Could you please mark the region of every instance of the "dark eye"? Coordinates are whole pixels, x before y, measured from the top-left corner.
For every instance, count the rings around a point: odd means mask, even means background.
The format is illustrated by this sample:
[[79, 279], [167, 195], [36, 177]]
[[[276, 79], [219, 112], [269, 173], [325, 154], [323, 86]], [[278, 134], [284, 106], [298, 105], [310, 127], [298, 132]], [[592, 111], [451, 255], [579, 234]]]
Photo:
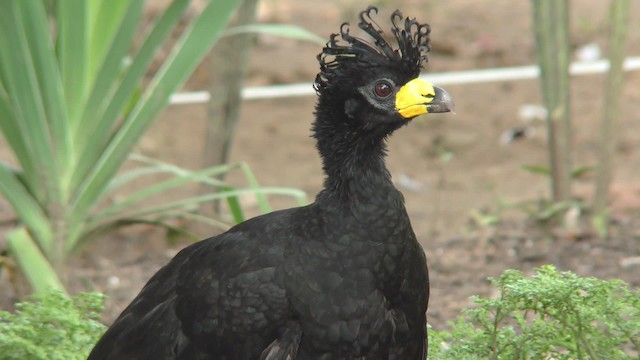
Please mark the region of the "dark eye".
[[375, 85], [373, 90], [376, 96], [383, 98], [388, 97], [392, 92], [392, 86], [389, 82], [385, 81], [380, 81], [375, 84]]

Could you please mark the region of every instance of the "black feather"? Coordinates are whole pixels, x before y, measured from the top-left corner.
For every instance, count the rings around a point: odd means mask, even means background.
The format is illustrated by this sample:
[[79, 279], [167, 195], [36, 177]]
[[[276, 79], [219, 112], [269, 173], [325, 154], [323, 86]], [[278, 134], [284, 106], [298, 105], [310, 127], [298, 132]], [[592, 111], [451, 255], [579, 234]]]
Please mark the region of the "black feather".
[[372, 44], [363, 39], [351, 35], [349, 23], [343, 23], [338, 34], [332, 34], [329, 41], [318, 56], [321, 71], [316, 78], [315, 89], [320, 93], [344, 73], [350, 73], [351, 69], [378, 65], [391, 66], [413, 76], [417, 76], [422, 68], [422, 64], [427, 61], [427, 54], [430, 50], [430, 26], [426, 24], [421, 24], [414, 19], [406, 18], [402, 22], [403, 14], [397, 10], [391, 14], [391, 30], [397, 46], [395, 48], [385, 40], [383, 31], [371, 18], [372, 13], [378, 13], [378, 8], [371, 6], [360, 13], [358, 26], [374, 39], [374, 43]]

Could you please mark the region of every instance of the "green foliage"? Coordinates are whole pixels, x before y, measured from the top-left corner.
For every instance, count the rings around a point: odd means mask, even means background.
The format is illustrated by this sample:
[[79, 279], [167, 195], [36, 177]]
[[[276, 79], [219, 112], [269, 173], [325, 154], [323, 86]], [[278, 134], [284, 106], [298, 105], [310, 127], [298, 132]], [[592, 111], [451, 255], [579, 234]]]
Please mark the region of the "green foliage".
[[627, 284], [619, 280], [606, 281], [589, 277], [580, 277], [570, 272], [559, 272], [552, 266], [543, 266], [530, 278], [523, 277], [521, 272], [514, 270], [506, 270], [499, 279], [490, 279], [499, 291], [498, 297], [493, 299], [474, 298], [477, 308], [465, 310], [463, 315], [451, 324], [452, 331], [429, 331], [429, 359], [437, 360], [506, 359], [579, 359], [587, 360], [608, 359], [636, 359], [640, 350], [640, 291], [631, 291]]
[[30, 301], [17, 303], [15, 313], [0, 311], [0, 358], [7, 360], [62, 360], [85, 359], [94, 345], [105, 330], [105, 326], [98, 321], [103, 310], [104, 295], [97, 293], [82, 293], [70, 298], [60, 292], [56, 291], [35, 296]]
[[[11, 159], [0, 161], [0, 194], [10, 203], [20, 225], [7, 238], [12, 253], [28, 278], [35, 292], [44, 292], [51, 288], [64, 289], [55, 272], [63, 272], [67, 258], [82, 242], [120, 226], [142, 223], [167, 227], [173, 234], [180, 230], [171, 225], [171, 220], [187, 218], [215, 225], [221, 224], [194, 213], [199, 203], [216, 199], [227, 199], [235, 221], [244, 220], [237, 197], [244, 192], [256, 194], [262, 209], [269, 208], [263, 193], [272, 192], [290, 194], [286, 189], [260, 189], [246, 165], [227, 165], [192, 171], [130, 154], [139, 139], [168, 104], [171, 95], [179, 88], [222, 33], [239, 0], [209, 1], [198, 14], [188, 16], [188, 23], [157, 71], [151, 71], [154, 59], [166, 42], [174, 43], [171, 38], [180, 21], [188, 12], [191, 0], [174, 0], [150, 23], [144, 21], [144, 0], [60, 0], [49, 4], [40, 0], [0, 1], [0, 48], [13, 50], [0, 52], [0, 129], [12, 154]], [[169, 202], [161, 195], [191, 181], [211, 186], [213, 195], [192, 198], [187, 201]], [[242, 190], [214, 178], [233, 169], [241, 170], [250, 185]], [[114, 192], [144, 176], [154, 176], [155, 184], [129, 195]], [[270, 32], [291, 34], [292, 28], [271, 27]], [[126, 161], [134, 161], [136, 166], [123, 173], [121, 169]], [[145, 201], [154, 196], [157, 206], [144, 209]], [[240, 30], [258, 31], [260, 27]], [[304, 36], [303, 31], [291, 35]]]

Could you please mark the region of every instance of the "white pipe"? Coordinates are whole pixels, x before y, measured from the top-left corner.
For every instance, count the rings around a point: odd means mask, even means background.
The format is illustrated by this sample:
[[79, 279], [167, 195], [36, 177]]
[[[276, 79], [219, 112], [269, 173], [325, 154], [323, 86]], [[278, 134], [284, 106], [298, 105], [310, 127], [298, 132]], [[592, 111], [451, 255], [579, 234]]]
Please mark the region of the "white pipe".
[[[429, 74], [420, 76], [438, 85], [465, 84], [520, 80], [537, 78], [539, 74], [539, 69], [537, 65], [529, 66], [487, 69]], [[244, 88], [241, 93], [242, 98], [246, 100], [266, 99], [315, 95], [315, 92], [311, 83], [298, 83], [300, 84], [277, 85], [258, 87]], [[608, 59], [589, 62], [578, 62], [572, 63], [569, 70], [571, 75], [582, 75], [608, 72], [609, 66]], [[205, 91], [200, 92], [178, 93], [171, 97], [171, 104], [181, 104], [204, 103], [209, 100], [209, 93]], [[624, 61], [623, 68], [626, 72], [640, 69], [640, 57], [629, 57]]]

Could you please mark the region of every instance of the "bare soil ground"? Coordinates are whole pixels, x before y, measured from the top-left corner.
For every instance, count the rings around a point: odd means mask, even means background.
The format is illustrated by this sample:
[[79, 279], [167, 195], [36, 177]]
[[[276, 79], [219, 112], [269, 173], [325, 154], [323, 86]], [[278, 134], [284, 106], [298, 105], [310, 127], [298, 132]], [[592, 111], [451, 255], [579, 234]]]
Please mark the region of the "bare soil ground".
[[[622, 94], [615, 177], [611, 205], [613, 216], [610, 235], [604, 238], [587, 231], [587, 226], [564, 227], [538, 224], [521, 204], [549, 197], [547, 178], [520, 169], [524, 165], [545, 165], [547, 160], [545, 127], [541, 122], [525, 123], [518, 117], [522, 104], [541, 104], [539, 84], [536, 80], [448, 86], [457, 106], [457, 115], [432, 116], [418, 119], [391, 138], [388, 165], [398, 185], [403, 191], [414, 228], [428, 256], [431, 276], [430, 324], [440, 329], [470, 303], [470, 295], [492, 295], [487, 278], [498, 276], [504, 269], [513, 268], [527, 272], [545, 263], [583, 275], [623, 279], [636, 287], [640, 285], [640, 265], [631, 261], [640, 254], [640, 72], [628, 73]], [[443, 1], [378, 1], [385, 14], [396, 8], [431, 25], [433, 47], [427, 71], [435, 72], [527, 65], [535, 63], [529, 2], [453, 0]], [[307, 192], [311, 201], [323, 182], [320, 164], [309, 132], [315, 97], [245, 101], [231, 160], [247, 162], [263, 185], [297, 187]], [[168, 244], [162, 232], [144, 227], [130, 227], [89, 245], [72, 263], [72, 289], [77, 290], [97, 289], [109, 295], [105, 320], [110, 322], [136, 294], [149, 277], [187, 243]], [[138, 149], [146, 155], [195, 169], [201, 166], [206, 115], [206, 105], [171, 106], [145, 136]], [[312, 81], [317, 71], [316, 55], [320, 50], [318, 45], [260, 36], [253, 52], [247, 86]], [[260, 21], [294, 23], [325, 37], [338, 30], [340, 22], [348, 19], [355, 25], [357, 12], [368, 5], [361, 0], [313, 2], [282, 0], [264, 0], [260, 13]], [[601, 117], [604, 75], [592, 75], [572, 78], [575, 164], [594, 167], [599, 123]], [[572, 2], [572, 44], [576, 48], [591, 42], [606, 50], [607, 2], [589, 0]], [[640, 54], [640, 2], [632, 2], [628, 52], [631, 56]], [[499, 141], [503, 131], [529, 125], [535, 134], [506, 145]], [[209, 85], [206, 62], [189, 82], [187, 89], [204, 89]], [[593, 179], [587, 176], [575, 181], [576, 197], [589, 201]], [[273, 198], [274, 208], [295, 206], [291, 199]], [[489, 225], [481, 223], [488, 218], [477, 214], [495, 214], [500, 221]], [[235, 174], [229, 180], [242, 184], [242, 176]], [[202, 237], [215, 234], [216, 230], [208, 230]], [[11, 289], [2, 298], [12, 299]], [[246, 206], [252, 208], [251, 199], [247, 199]], [[443, 153], [451, 158], [444, 162]]]

